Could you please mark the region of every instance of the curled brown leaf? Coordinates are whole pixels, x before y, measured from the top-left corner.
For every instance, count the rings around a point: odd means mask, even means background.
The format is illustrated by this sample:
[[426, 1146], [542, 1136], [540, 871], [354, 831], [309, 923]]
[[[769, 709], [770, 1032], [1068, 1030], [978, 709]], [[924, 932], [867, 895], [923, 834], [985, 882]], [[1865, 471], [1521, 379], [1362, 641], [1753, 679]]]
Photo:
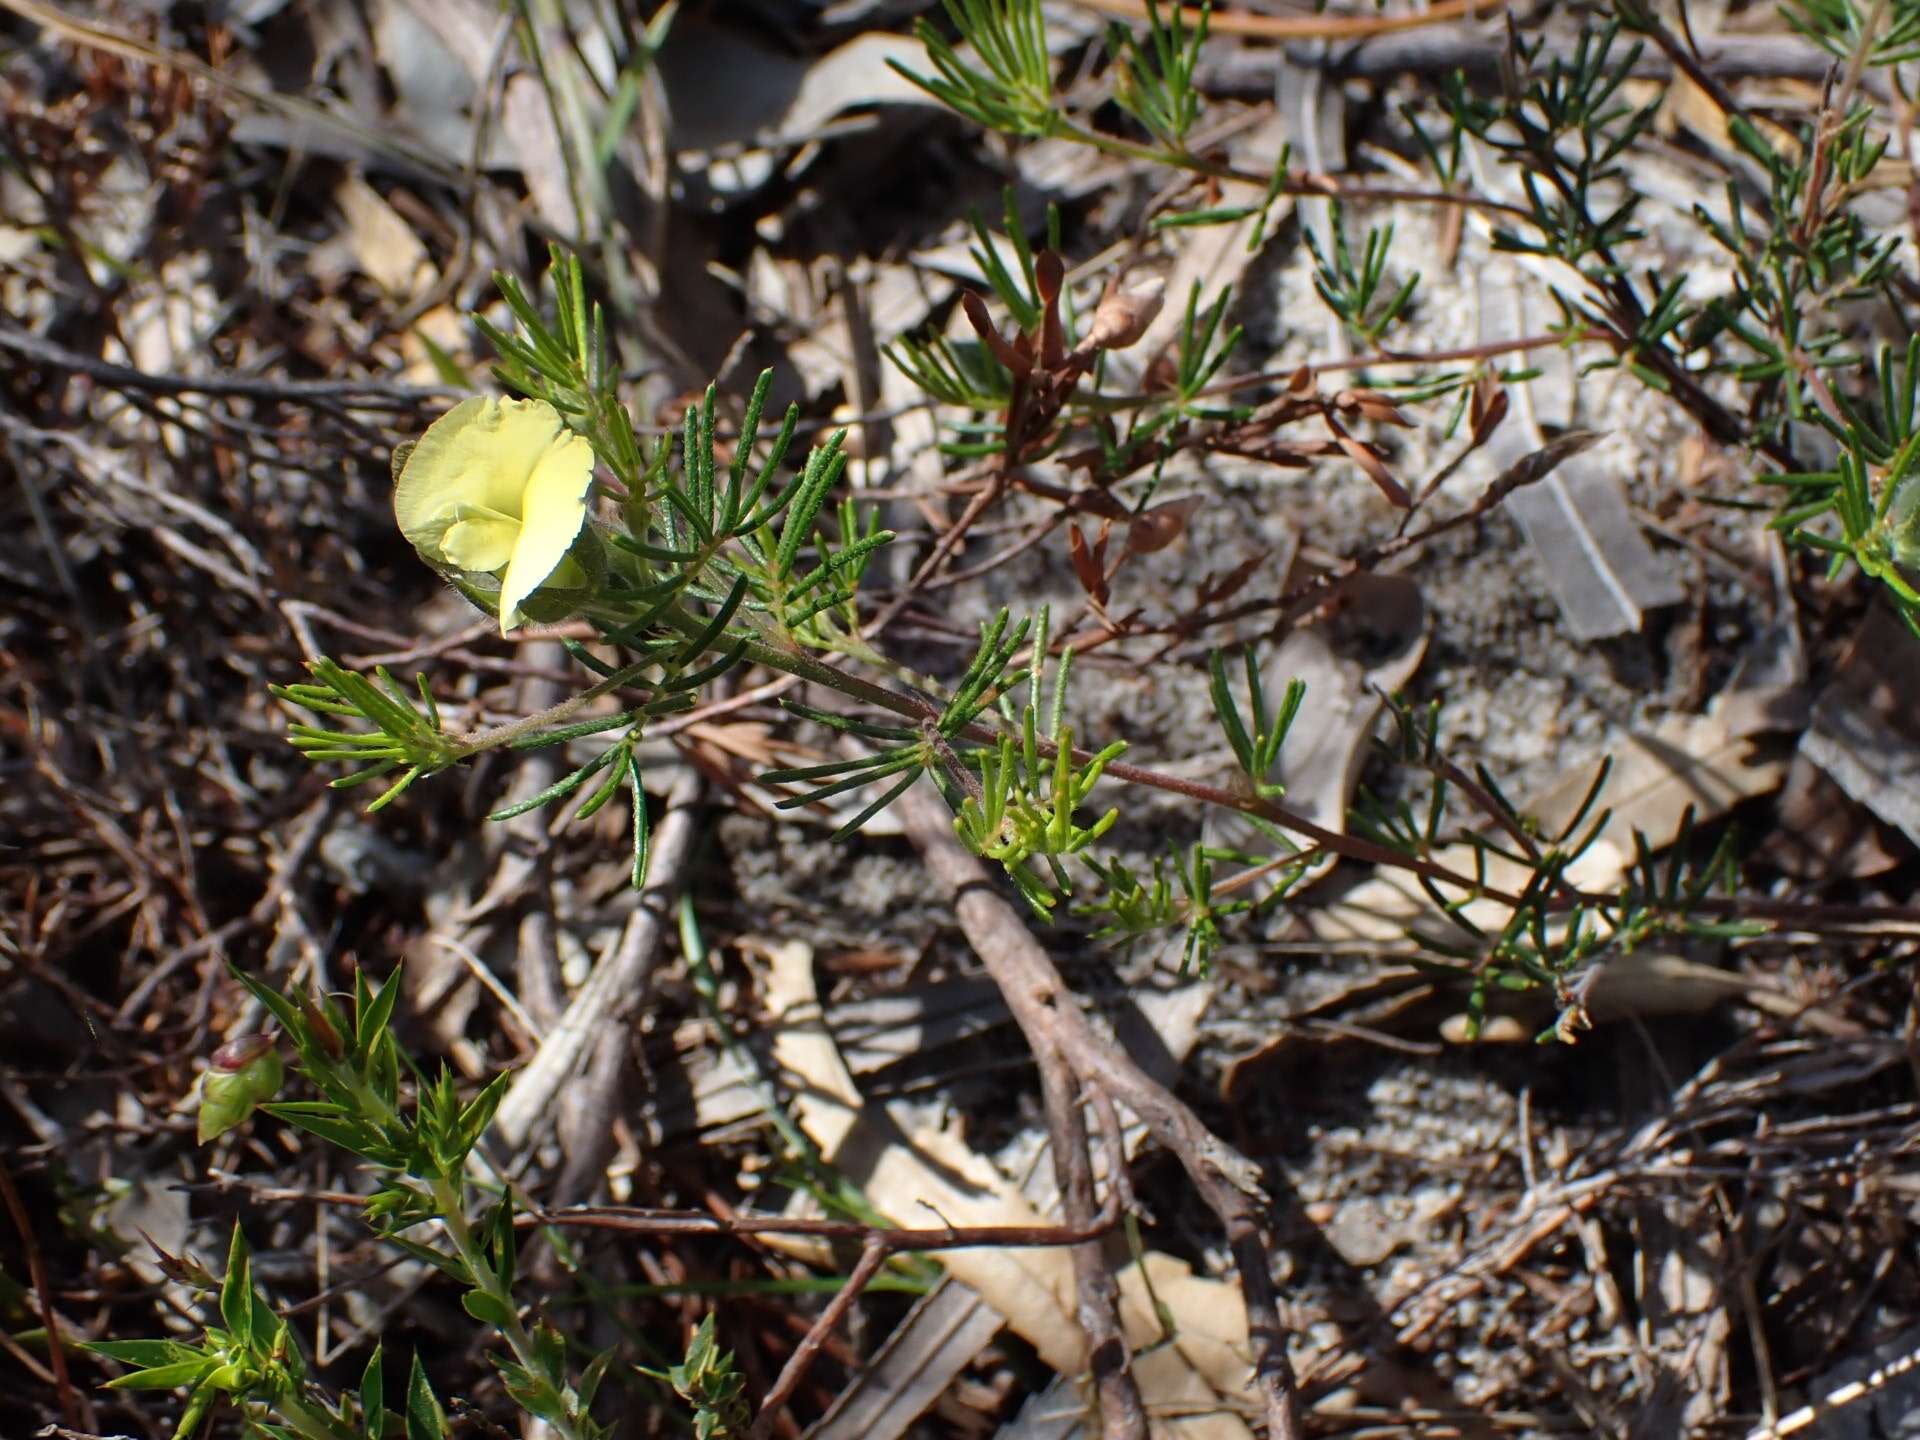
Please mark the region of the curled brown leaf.
[[1164, 549], [1183, 534], [1188, 520], [1201, 504], [1200, 496], [1191, 496], [1152, 507], [1130, 520], [1127, 537], [1127, 550], [1134, 554], [1149, 554]]
[[1024, 377], [1030, 374], [1032, 368], [1031, 357], [1020, 348], [1006, 340], [995, 328], [985, 302], [978, 294], [972, 291], [964, 291], [962, 297], [962, 306], [968, 321], [1002, 366], [1017, 376]]

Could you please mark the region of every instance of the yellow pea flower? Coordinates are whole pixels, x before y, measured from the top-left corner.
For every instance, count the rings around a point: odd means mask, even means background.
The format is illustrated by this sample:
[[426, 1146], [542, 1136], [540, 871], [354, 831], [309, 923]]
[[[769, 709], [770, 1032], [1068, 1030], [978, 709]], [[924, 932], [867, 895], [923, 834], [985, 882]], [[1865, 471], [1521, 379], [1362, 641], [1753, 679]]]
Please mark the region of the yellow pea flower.
[[568, 429], [558, 411], [545, 401], [475, 397], [457, 405], [430, 426], [399, 467], [393, 503], [400, 530], [431, 565], [500, 577], [499, 617], [503, 634], [523, 622], [522, 605], [562, 564], [585, 522], [595, 457], [586, 439]]

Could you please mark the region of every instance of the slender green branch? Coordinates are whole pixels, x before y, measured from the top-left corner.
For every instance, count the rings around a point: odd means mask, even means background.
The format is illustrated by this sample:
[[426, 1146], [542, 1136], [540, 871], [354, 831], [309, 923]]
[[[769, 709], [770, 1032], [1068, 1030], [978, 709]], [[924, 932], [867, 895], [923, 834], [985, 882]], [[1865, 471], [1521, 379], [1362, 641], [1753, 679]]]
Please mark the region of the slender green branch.
[[472, 1278], [473, 1286], [494, 1301], [494, 1321], [521, 1367], [532, 1376], [558, 1381], [560, 1413], [546, 1417], [565, 1440], [595, 1440], [576, 1389], [562, 1377], [554, 1377], [522, 1319], [509, 1288], [500, 1278], [474, 1235], [465, 1213], [465, 1185], [443, 1176], [433, 1180], [429, 1187], [450, 1244]]
[[487, 750], [494, 749], [556, 725], [577, 714], [593, 702], [640, 679], [653, 666], [651, 661], [635, 663], [614, 672], [592, 686], [543, 711], [493, 728], [452, 737], [460, 759], [467, 759]]

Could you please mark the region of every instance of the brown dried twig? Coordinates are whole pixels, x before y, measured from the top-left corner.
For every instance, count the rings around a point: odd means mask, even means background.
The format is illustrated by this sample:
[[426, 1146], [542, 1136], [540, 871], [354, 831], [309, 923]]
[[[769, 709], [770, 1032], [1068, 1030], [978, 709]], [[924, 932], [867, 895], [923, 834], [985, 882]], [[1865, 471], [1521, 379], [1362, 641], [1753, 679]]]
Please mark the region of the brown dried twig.
[[349, 405], [357, 409], [374, 409], [416, 413], [431, 401], [443, 400], [460, 393], [446, 386], [417, 386], [379, 380], [304, 380], [218, 375], [157, 374], [81, 353], [0, 320], [0, 347], [35, 363], [87, 378], [109, 389], [159, 395], [191, 394], [325, 407]]
[[[1097, 1239], [1073, 1245], [1070, 1252], [1075, 1275], [1078, 1318], [1086, 1338], [1087, 1354], [1104, 1435], [1110, 1440], [1144, 1440], [1148, 1432], [1142, 1396], [1131, 1369], [1131, 1356], [1120, 1321], [1118, 1283]], [[1067, 1225], [1085, 1229], [1094, 1220], [1094, 1190], [1088, 1134], [1076, 1091], [1085, 1088], [1060, 1050], [1036, 1048], [1035, 1053], [1049, 1125], [1053, 1163]], [[1109, 1193], [1116, 1204], [1124, 1155], [1116, 1149]]]
[[27, 1263], [30, 1283], [39, 1307], [46, 1335], [50, 1364], [64, 1415], [70, 1425], [85, 1425], [89, 1431], [96, 1428], [91, 1402], [74, 1387], [66, 1363], [65, 1343], [54, 1302], [54, 1293], [28, 1213], [5, 1163], [0, 1160], [0, 1197], [18, 1232]]
[[1079, 1008], [1055, 965], [1011, 905], [992, 884], [983, 865], [956, 841], [948, 812], [932, 794], [913, 789], [897, 802], [904, 825], [930, 875], [952, 899], [963, 931], [991, 975], [1035, 1054], [1057, 1053], [1085, 1086], [1095, 1087], [1136, 1114], [1157, 1141], [1173, 1154], [1224, 1228], [1239, 1271], [1255, 1358], [1255, 1389], [1273, 1440], [1291, 1440], [1303, 1434], [1293, 1375], [1273, 1285], [1266, 1230], [1254, 1202], [1261, 1194], [1259, 1168], [1213, 1134], [1185, 1103], [1140, 1068], [1113, 1040], [1098, 1033]]
[[[946, 1227], [923, 1229], [871, 1226], [859, 1222], [751, 1216], [719, 1217], [693, 1212], [664, 1212], [589, 1206], [554, 1212], [531, 1211], [515, 1217], [518, 1225], [582, 1227], [660, 1236], [698, 1234], [741, 1236], [775, 1233], [861, 1241], [861, 1257], [842, 1287], [809, 1328], [768, 1391], [748, 1434], [750, 1440], [765, 1440], [828, 1339], [885, 1263], [895, 1255], [979, 1247], [1092, 1247], [1120, 1221], [1119, 1186], [1113, 1186], [1105, 1205], [1083, 1225]], [[1143, 1411], [1140, 1430], [1108, 1431], [1108, 1435], [1146, 1435]]]
[[[1342, 15], [1286, 16], [1218, 10], [1209, 13], [1205, 20], [1212, 32], [1264, 39], [1349, 39], [1433, 26], [1457, 19], [1469, 19], [1496, 14], [1505, 7], [1506, 0], [1442, 0], [1419, 11], [1396, 15]], [[1077, 0], [1085, 9], [1142, 20], [1152, 16], [1144, 0]], [[1169, 5], [1160, 7], [1163, 14], [1178, 9], [1182, 23], [1190, 27], [1201, 23], [1201, 11], [1194, 7]]]

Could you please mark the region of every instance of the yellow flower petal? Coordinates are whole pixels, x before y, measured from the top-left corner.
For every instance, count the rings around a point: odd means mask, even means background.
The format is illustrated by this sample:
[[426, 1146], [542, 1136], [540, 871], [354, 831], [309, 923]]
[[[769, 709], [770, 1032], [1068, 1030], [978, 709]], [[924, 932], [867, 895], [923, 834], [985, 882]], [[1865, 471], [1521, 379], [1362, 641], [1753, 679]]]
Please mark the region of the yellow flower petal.
[[474, 397], [455, 406], [430, 427], [406, 460], [395, 489], [395, 512], [402, 534], [433, 563], [452, 562], [442, 546], [443, 536], [468, 507], [511, 517], [520, 517], [524, 492], [535, 468], [549, 447], [560, 441], [566, 429], [558, 412], [545, 402]]
[[449, 561], [463, 570], [492, 573], [510, 563], [521, 529], [519, 521], [504, 517], [487, 516], [458, 520], [443, 533], [439, 547]]
[[520, 607], [559, 567], [584, 523], [594, 461], [589, 442], [568, 429], [558, 411], [544, 401], [474, 398], [455, 406], [432, 425], [402, 463], [395, 490], [395, 515], [403, 534], [431, 564], [502, 576], [499, 609], [503, 632], [521, 623]]
[[394, 510], [402, 535], [431, 562], [447, 563], [439, 541], [452, 520], [461, 462], [452, 455], [456, 439], [467, 431], [490, 402], [484, 397], [473, 397], [455, 406], [432, 425], [408, 455], [395, 483]]
[[501, 585], [501, 616], [503, 632], [519, 622], [519, 605], [551, 576], [565, 558], [586, 519], [586, 496], [592, 482], [594, 457], [586, 438], [574, 434], [547, 447], [533, 468], [522, 495], [520, 533]]

